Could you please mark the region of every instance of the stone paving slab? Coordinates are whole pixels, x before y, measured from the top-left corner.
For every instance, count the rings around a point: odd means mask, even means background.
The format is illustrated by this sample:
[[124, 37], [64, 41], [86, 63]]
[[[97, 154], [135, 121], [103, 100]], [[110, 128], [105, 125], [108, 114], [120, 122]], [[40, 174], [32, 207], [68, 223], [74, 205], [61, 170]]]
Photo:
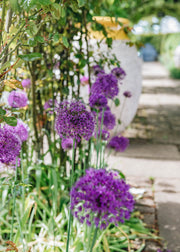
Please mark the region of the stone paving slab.
[[110, 158], [107, 161], [109, 167], [119, 170], [121, 170], [127, 177], [130, 176], [149, 178], [151, 177], [156, 178], [168, 178], [173, 179], [171, 178], [176, 178], [180, 179], [180, 161], [160, 160], [155, 160], [140, 158], [132, 158], [126, 157], [116, 156], [112, 153]]
[[[170, 160], [180, 160], [180, 154], [177, 147], [174, 145], [155, 144], [146, 142], [147, 143], [140, 143], [136, 142], [132, 143], [131, 142], [130, 140], [130, 144], [128, 148], [125, 152], [121, 154], [122, 157], [141, 158], [146, 159], [144, 158], [151, 159]], [[116, 152], [115, 155], [118, 155]]]
[[157, 178], [159, 179], [155, 179], [155, 199], [157, 206], [157, 216], [159, 225], [159, 229], [161, 236], [165, 238], [168, 242], [167, 244], [168, 248], [172, 250], [172, 252], [179, 252], [180, 250], [180, 186], [179, 179], [166, 178]]
[[168, 78], [169, 74], [167, 70], [163, 67], [161, 63], [157, 62], [147, 62], [142, 65], [142, 72], [143, 78], [157, 78], [155, 79], [164, 78]]
[[[136, 184], [143, 188], [150, 177], [154, 179], [154, 197], [157, 213], [157, 217], [160, 234], [167, 242], [168, 247], [173, 252], [180, 252], [180, 177], [180, 163], [178, 150], [180, 152], [180, 81], [170, 79], [167, 70], [158, 62], [143, 63], [143, 85], [138, 112], [131, 126], [124, 132], [124, 136], [131, 138], [131, 144], [126, 153], [112, 153], [111, 157], [108, 161], [110, 167], [121, 170], [127, 177], [134, 177]], [[146, 203], [146, 208], [152, 204], [152, 198], [143, 198], [143, 201], [140, 201], [141, 204]], [[150, 212], [145, 221], [151, 224], [153, 218]], [[141, 205], [140, 207], [141, 211], [146, 211]], [[144, 180], [143, 184], [141, 180]], [[150, 248], [152, 249], [152, 243]]]

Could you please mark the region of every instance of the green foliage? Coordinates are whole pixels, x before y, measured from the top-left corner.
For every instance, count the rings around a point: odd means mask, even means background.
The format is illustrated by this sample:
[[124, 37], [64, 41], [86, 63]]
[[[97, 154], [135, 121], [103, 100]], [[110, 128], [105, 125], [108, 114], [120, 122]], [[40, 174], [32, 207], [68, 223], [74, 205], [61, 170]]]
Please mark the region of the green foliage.
[[23, 60], [28, 62], [37, 60], [42, 58], [42, 55], [39, 53], [29, 53], [31, 54], [18, 55], [19, 58], [23, 59]]
[[176, 67], [170, 69], [170, 76], [175, 79], [180, 79], [180, 68], [174, 68]]
[[159, 55], [159, 58], [164, 65], [168, 68], [170, 69], [171, 68], [174, 66], [174, 52], [176, 48], [180, 43], [180, 33], [170, 33], [168, 34], [154, 34], [140, 35], [136, 36], [138, 43], [140, 43], [144, 44], [149, 43], [153, 45], [157, 51]]

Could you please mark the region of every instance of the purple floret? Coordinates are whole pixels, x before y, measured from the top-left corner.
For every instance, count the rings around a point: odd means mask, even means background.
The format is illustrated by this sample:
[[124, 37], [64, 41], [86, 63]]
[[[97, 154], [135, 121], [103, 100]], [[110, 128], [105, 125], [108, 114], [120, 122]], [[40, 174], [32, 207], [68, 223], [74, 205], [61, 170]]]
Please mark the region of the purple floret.
[[120, 67], [115, 67], [117, 68], [112, 69], [111, 73], [119, 80], [123, 80], [125, 78], [126, 74], [124, 70]]
[[27, 99], [27, 94], [23, 91], [11, 91], [11, 92], [8, 97], [8, 102], [11, 107], [16, 108], [21, 108], [27, 106], [28, 98]]
[[29, 132], [28, 134], [29, 129], [28, 125], [23, 122], [22, 120], [18, 119], [17, 121], [17, 125], [15, 126], [5, 125], [4, 127], [8, 129], [9, 130], [10, 130], [19, 137], [22, 142], [27, 140], [29, 135]]
[[5, 164], [14, 163], [16, 160], [16, 158], [19, 154], [21, 149], [21, 145], [22, 143], [19, 137], [9, 129], [5, 127], [1, 128], [0, 129], [0, 162], [5, 163]]
[[21, 80], [23, 81], [21, 82], [23, 87], [25, 88], [29, 88], [31, 85], [31, 81], [28, 77], [28, 79]]
[[125, 91], [123, 94], [125, 97], [130, 98], [132, 95], [130, 91]]
[[110, 224], [108, 223], [114, 223], [116, 226], [119, 222], [123, 223], [125, 219], [130, 219], [130, 214], [133, 210], [134, 206], [134, 201], [133, 197], [129, 191], [129, 185], [127, 185], [123, 179], [119, 179], [117, 175], [111, 171], [109, 172], [105, 169], [101, 169], [97, 170], [92, 168], [89, 168], [84, 176], [80, 178], [72, 188], [70, 193], [71, 197], [71, 209], [73, 214], [81, 223], [86, 222], [86, 224], [90, 226], [93, 224], [97, 227], [104, 229]]
[[[105, 141], [109, 139], [110, 135], [110, 133], [106, 130], [102, 129], [101, 135], [101, 139]], [[98, 137], [100, 137], [100, 129], [98, 132]]]
[[94, 84], [93, 84], [91, 89], [91, 93], [101, 94], [108, 98], [112, 99], [118, 94], [119, 90], [118, 86], [118, 82], [116, 78], [113, 74], [100, 74], [97, 78]]
[[[109, 130], [111, 130], [115, 127], [116, 123], [116, 118], [114, 114], [112, 114], [110, 110], [106, 110], [105, 112], [104, 110], [103, 121], [103, 125]], [[101, 123], [103, 111], [101, 111], [99, 115], [99, 123]]]
[[103, 95], [98, 93], [92, 93], [89, 98], [89, 104], [91, 108], [96, 108], [100, 109], [106, 106], [108, 101], [107, 102], [107, 98]]
[[80, 142], [82, 137], [86, 139], [87, 140], [89, 140], [93, 134], [95, 125], [94, 118], [93, 114], [87, 110], [85, 106], [82, 102], [78, 101], [74, 101], [68, 102], [69, 101], [65, 101], [60, 103], [59, 107], [57, 109], [57, 113], [55, 121], [55, 128], [60, 138], [70, 138], [74, 139], [75, 138], [77, 142]]
[[97, 76], [100, 74], [104, 74], [105, 73], [104, 69], [100, 66], [99, 65], [95, 65], [92, 67], [94, 75]]
[[129, 144], [129, 139], [122, 136], [120, 137], [116, 136], [114, 137], [110, 140], [110, 141], [108, 145], [108, 147], [115, 149], [117, 151], [124, 152], [128, 146]]
[[[61, 145], [64, 150], [65, 151], [69, 150], [73, 148], [73, 139], [72, 138], [68, 138], [66, 139], [62, 139], [61, 144]], [[75, 149], [76, 147], [76, 142], [75, 144]]]

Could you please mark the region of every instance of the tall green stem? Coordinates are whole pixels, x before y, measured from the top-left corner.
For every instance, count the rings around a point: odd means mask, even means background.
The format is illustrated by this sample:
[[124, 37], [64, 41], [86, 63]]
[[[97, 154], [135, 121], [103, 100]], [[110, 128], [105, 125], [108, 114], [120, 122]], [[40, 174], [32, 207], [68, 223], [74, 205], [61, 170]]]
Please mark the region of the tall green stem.
[[16, 166], [15, 177], [13, 185], [13, 204], [12, 215], [11, 228], [10, 241], [12, 241], [13, 235], [14, 220], [15, 209], [16, 201], [16, 188], [17, 174], [18, 160], [18, 158], [16, 158]]
[[[74, 161], [75, 155], [75, 139], [73, 139], [73, 144], [72, 159], [72, 167], [70, 177], [70, 189], [71, 189], [73, 184], [74, 178], [74, 165], [75, 161], [74, 163], [75, 159]], [[72, 217], [70, 207], [69, 208], [69, 213], [68, 228], [68, 233], [67, 237], [66, 252], [70, 251], [69, 250], [69, 244], [71, 224], [71, 219]], [[70, 199], [70, 206], [71, 204], [71, 197]]]
[[93, 250], [93, 248], [95, 244], [98, 230], [98, 226], [95, 230], [92, 243], [91, 245], [90, 252], [94, 251]]
[[[100, 137], [98, 137], [99, 133], [98, 135], [99, 132], [98, 131], [99, 131], [97, 127], [97, 156], [96, 169], [98, 168], [99, 154], [99, 150], [101, 152], [102, 151], [101, 148], [102, 145], [101, 144], [102, 128], [103, 124], [104, 116], [104, 109], [103, 107], [101, 119], [100, 132]], [[97, 126], [98, 124], [98, 113], [97, 115]]]

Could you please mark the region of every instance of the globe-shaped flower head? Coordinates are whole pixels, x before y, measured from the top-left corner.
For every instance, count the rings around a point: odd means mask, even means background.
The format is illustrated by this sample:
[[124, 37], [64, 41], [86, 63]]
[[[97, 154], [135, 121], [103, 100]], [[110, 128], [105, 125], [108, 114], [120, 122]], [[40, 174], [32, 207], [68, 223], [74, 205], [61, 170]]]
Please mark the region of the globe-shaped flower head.
[[23, 91], [11, 91], [11, 92], [8, 97], [8, 102], [11, 107], [16, 108], [21, 108], [26, 106], [27, 105], [28, 97], [27, 99], [27, 94]]
[[129, 144], [129, 139], [122, 136], [121, 137], [115, 136], [110, 140], [110, 141], [108, 145], [108, 147], [115, 149], [117, 151], [123, 152], [125, 151]]
[[72, 188], [70, 193], [71, 197], [71, 209], [74, 216], [82, 223], [85, 221], [88, 225], [94, 224], [102, 229], [105, 229], [109, 223], [113, 223], [117, 225], [119, 222], [123, 223], [125, 219], [129, 219], [130, 214], [134, 207], [134, 202], [133, 197], [129, 191], [129, 185], [127, 185], [123, 179], [119, 179], [117, 174], [113, 172], [109, 172], [105, 169], [100, 169], [98, 170], [91, 168], [86, 171], [85, 176], [81, 177]]
[[124, 70], [120, 67], [115, 67], [117, 68], [112, 69], [111, 73], [115, 76], [117, 76], [115, 77], [119, 80], [123, 80], [125, 78], [126, 74]]
[[91, 108], [94, 108], [101, 109], [106, 106], [108, 101], [107, 102], [107, 98], [103, 95], [99, 93], [92, 93], [89, 98], [89, 104]]
[[28, 130], [29, 132], [29, 128], [28, 125], [23, 122], [23, 121], [19, 119], [17, 120], [17, 124], [14, 128], [14, 126], [6, 125], [4, 127], [9, 130], [10, 130], [19, 137], [22, 142], [27, 140], [29, 135]]
[[55, 122], [55, 128], [60, 138], [72, 138], [79, 142], [81, 141], [81, 137], [86, 138], [84, 139], [89, 140], [93, 134], [95, 125], [94, 118], [91, 112], [88, 111], [83, 103], [79, 101], [75, 101], [67, 102], [69, 101], [65, 101], [60, 103], [59, 107], [57, 108], [57, 112]]
[[28, 77], [28, 79], [21, 80], [23, 81], [21, 82], [23, 87], [25, 88], [29, 88], [31, 85], [31, 81]]
[[116, 78], [113, 74], [99, 74], [95, 82], [92, 86], [91, 90], [91, 94], [95, 93], [97, 94], [101, 94], [108, 98], [112, 99], [118, 94], [119, 90], [118, 86], [118, 82]]
[[11, 129], [4, 127], [2, 128], [0, 128], [0, 162], [7, 164], [15, 162], [16, 158], [19, 154], [21, 149], [21, 145], [22, 143], [20, 139]]
[[106, 129], [111, 130], [115, 127], [116, 123], [116, 119], [114, 114], [112, 114], [108, 106], [107, 109], [103, 112], [102, 110], [99, 114], [99, 122], [100, 124], [103, 116], [103, 125], [104, 125]]

